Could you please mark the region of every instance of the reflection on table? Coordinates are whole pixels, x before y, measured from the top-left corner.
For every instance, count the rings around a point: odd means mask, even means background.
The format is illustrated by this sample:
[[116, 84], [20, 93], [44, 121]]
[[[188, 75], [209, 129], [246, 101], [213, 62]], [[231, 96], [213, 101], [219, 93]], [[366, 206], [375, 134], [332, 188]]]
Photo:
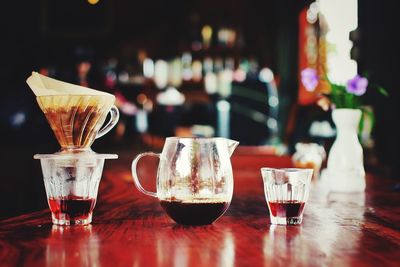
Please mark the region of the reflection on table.
[[[260, 173], [260, 167], [288, 167], [291, 163], [290, 157], [272, 155], [258, 148], [239, 147], [232, 159], [235, 183], [233, 200], [226, 214], [212, 225], [199, 227], [189, 227], [177, 225], [164, 213], [157, 199], [144, 196], [134, 188], [128, 166], [134, 155], [126, 154], [120, 155], [120, 160], [111, 162], [105, 166], [104, 175], [100, 185], [98, 201], [91, 226], [61, 228], [51, 225], [50, 214], [48, 210], [28, 214], [6, 220], [0, 221], [0, 261], [3, 266], [13, 266], [22, 262], [28, 266], [72, 265], [77, 266], [108, 266], [117, 264], [127, 266], [270, 266], [288, 265], [303, 266], [374, 266], [379, 265], [396, 266], [399, 261], [400, 233], [397, 227], [400, 221], [399, 194], [390, 190], [395, 181], [367, 174], [367, 189], [364, 194], [328, 194], [321, 188], [319, 183], [313, 183], [309, 200], [305, 207], [303, 223], [297, 227], [271, 226]], [[149, 160], [138, 165], [144, 188], [154, 190], [158, 162]]]

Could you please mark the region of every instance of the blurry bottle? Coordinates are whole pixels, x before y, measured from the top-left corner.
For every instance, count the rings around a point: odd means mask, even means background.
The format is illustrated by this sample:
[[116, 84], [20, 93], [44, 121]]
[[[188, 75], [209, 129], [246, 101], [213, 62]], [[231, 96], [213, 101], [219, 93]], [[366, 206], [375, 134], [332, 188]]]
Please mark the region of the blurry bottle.
[[218, 73], [224, 69], [223, 60], [221, 57], [216, 57], [214, 61], [214, 72], [217, 73]]
[[203, 68], [204, 74], [206, 74], [213, 71], [213, 60], [212, 58], [207, 56], [207, 57], [204, 58], [203, 63]]
[[208, 94], [212, 95], [217, 93], [217, 89], [218, 85], [217, 76], [216, 74], [212, 72], [209, 72], [205, 74], [204, 83], [205, 89]]
[[218, 91], [219, 95], [223, 98], [227, 98], [231, 95], [232, 89], [233, 71], [228, 69], [226, 69], [218, 73]]
[[146, 58], [143, 63], [143, 75], [147, 78], [153, 78], [154, 74], [154, 61], [150, 58]]
[[182, 55], [181, 61], [182, 63], [182, 76], [183, 80], [188, 81], [192, 79], [192, 67], [191, 69], [192, 61], [192, 56], [190, 52], [184, 52]]
[[166, 88], [166, 87], [168, 83], [168, 64], [166, 61], [162, 60], [157, 60], [155, 64], [154, 78], [157, 88], [162, 89]]
[[182, 67], [182, 63], [180, 58], [176, 58], [169, 62], [168, 73], [168, 84], [172, 86], [177, 88], [181, 86], [183, 77], [182, 73], [183, 73]]
[[197, 82], [202, 80], [202, 64], [200, 60], [194, 60], [192, 64], [192, 72], [193, 76], [191, 77], [194, 79], [192, 80]]
[[229, 56], [225, 58], [225, 69], [232, 70], [234, 70], [235, 64], [234, 58], [230, 56]]

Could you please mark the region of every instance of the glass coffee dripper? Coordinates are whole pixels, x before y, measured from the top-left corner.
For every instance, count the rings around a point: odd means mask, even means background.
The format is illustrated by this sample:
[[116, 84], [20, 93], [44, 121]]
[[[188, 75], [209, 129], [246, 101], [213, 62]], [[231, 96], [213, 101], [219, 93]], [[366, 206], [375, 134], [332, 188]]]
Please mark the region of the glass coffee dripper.
[[[118, 109], [114, 105], [114, 96], [110, 95], [51, 95], [37, 97], [38, 104], [44, 113], [61, 147], [59, 152], [51, 154], [37, 154], [33, 158], [40, 159], [48, 202], [52, 215], [52, 224], [63, 225], [74, 225], [78, 224], [85, 225], [91, 223], [93, 210], [96, 203], [97, 193], [105, 159], [115, 159], [118, 155], [98, 154], [92, 151], [90, 147], [96, 138], [101, 137], [112, 129], [118, 121], [119, 115]], [[101, 127], [106, 119], [108, 113], [110, 113], [110, 120], [102, 129]]]
[[[119, 117], [119, 111], [114, 104], [115, 96], [111, 94], [50, 78], [33, 71], [32, 75], [27, 78], [27, 83], [36, 96], [37, 101], [57, 139], [61, 147], [61, 151], [51, 154], [37, 154], [33, 158], [40, 159], [48, 202], [52, 215], [52, 222], [59, 225], [88, 224], [92, 221], [92, 214], [96, 201], [98, 188], [105, 159], [117, 158], [117, 155], [103, 154], [96, 154], [90, 147], [95, 140], [108, 132], [117, 124]], [[101, 128], [105, 121], [109, 112], [110, 119], [103, 128]]]
[[[212, 223], [225, 213], [229, 206], [232, 198], [233, 190], [233, 176], [230, 158], [233, 152], [239, 143], [235, 141], [223, 138], [188, 138], [170, 137], [166, 139], [161, 155], [151, 152], [139, 154], [132, 162], [132, 173], [134, 182], [139, 191], [150, 196], [158, 198], [163, 208], [172, 219], [179, 224], [190, 225], [203, 225]], [[160, 158], [157, 176], [157, 193], [148, 191], [141, 186], [137, 172], [137, 165], [139, 160], [145, 156], [155, 156]]]
[[[114, 103], [115, 98], [111, 95], [47, 95], [45, 96], [38, 96], [36, 99], [41, 109], [44, 113], [61, 147], [61, 151], [77, 152], [86, 151], [90, 151], [90, 147], [95, 140], [109, 132], [116, 124], [119, 118], [119, 112]], [[101, 128], [105, 121], [108, 113], [110, 114], [110, 118], [107, 124]]]

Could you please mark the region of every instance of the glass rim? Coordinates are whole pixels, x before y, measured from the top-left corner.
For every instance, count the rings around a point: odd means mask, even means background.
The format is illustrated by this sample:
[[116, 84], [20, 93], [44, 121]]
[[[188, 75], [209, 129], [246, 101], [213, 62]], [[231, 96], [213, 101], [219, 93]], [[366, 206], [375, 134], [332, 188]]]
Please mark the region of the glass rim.
[[262, 167], [261, 170], [261, 172], [274, 172], [272, 171], [279, 172], [296, 173], [308, 172], [312, 172], [314, 170], [311, 168], [297, 168], [293, 167], [285, 168], [276, 168], [266, 167]]
[[237, 142], [237, 141], [228, 138], [220, 137], [204, 137], [198, 136], [200, 137], [194, 136], [185, 136], [183, 137], [172, 136], [164, 138], [167, 140], [174, 140], [185, 139], [189, 140], [191, 139], [196, 140], [200, 139], [201, 140], [231, 140]]
[[44, 95], [36, 96], [36, 98], [58, 97], [75, 96], [82, 96], [93, 97], [110, 98], [111, 96], [115, 98], [115, 96], [111, 94], [104, 92], [107, 94], [99, 94], [99, 95], [91, 93], [93, 94], [90, 94], [81, 93], [73, 94], [66, 94], [68, 93], [62, 94], [54, 94]]
[[99, 154], [94, 152], [92, 153], [65, 153], [55, 152], [57, 153], [49, 154], [36, 154], [32, 157], [35, 159], [41, 159], [39, 160], [46, 159], [56, 160], [60, 159], [63, 160], [84, 159], [117, 159], [119, 155], [115, 154]]

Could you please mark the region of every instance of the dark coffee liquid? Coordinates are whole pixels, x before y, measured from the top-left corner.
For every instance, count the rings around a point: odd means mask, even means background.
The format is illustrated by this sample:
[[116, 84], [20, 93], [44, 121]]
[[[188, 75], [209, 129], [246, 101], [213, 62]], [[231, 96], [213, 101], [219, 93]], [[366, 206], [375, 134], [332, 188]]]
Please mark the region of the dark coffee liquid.
[[176, 222], [180, 224], [187, 225], [206, 225], [212, 223], [225, 213], [229, 206], [230, 202], [184, 202], [176, 200], [162, 200], [161, 205], [170, 217]]
[[269, 202], [269, 205], [271, 213], [274, 217], [298, 217], [302, 214], [304, 207], [305, 203], [304, 202], [294, 201], [277, 201], [275, 202]]
[[86, 219], [92, 211], [95, 205], [96, 201], [94, 198], [87, 198], [72, 196], [56, 198], [49, 198], [48, 202], [49, 202], [50, 209], [55, 217], [58, 219], [75, 220]]

